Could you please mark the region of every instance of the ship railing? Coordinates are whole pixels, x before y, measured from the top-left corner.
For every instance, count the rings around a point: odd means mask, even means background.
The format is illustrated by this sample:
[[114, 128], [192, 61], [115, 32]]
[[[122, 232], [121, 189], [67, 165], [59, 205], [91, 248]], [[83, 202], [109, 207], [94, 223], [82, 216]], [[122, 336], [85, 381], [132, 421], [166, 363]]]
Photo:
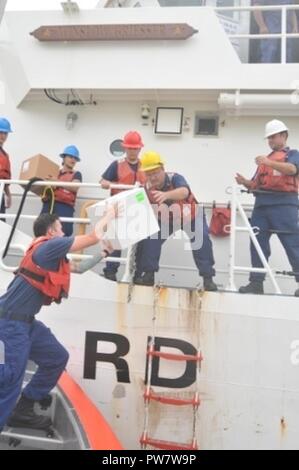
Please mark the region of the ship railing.
[[[233, 44], [234, 40], [240, 40], [247, 39], [248, 41], [252, 40], [269, 39], [280, 39], [281, 41], [280, 47], [281, 51], [281, 64], [287, 64], [287, 40], [299, 38], [299, 31], [296, 33], [291, 33], [287, 31], [287, 17], [288, 11], [294, 11], [299, 10], [299, 5], [270, 5], [268, 6], [257, 5], [253, 6], [238, 6], [216, 7], [211, 7], [213, 8], [220, 20], [225, 30], [226, 28], [224, 22], [234, 21], [228, 16], [224, 16], [220, 13], [240, 12], [238, 13], [247, 12], [252, 13], [255, 11], [281, 11], [281, 33], [256, 34], [252, 33], [245, 33], [239, 34], [238, 32], [231, 34], [227, 31], [227, 35]], [[297, 16], [298, 29], [299, 27], [299, 13]], [[237, 23], [235, 21], [236, 29], [239, 29]], [[251, 23], [248, 19], [248, 25]]]
[[[33, 183], [32, 186], [49, 187], [53, 186], [94, 188], [102, 189], [101, 184], [99, 183], [65, 182], [45, 180], [46, 181], [38, 181]], [[123, 280], [127, 281], [129, 277], [129, 271], [128, 273], [131, 255], [131, 248], [129, 248], [126, 257], [120, 257], [118, 258], [110, 256], [106, 257], [102, 262], [115, 262], [126, 265]], [[25, 187], [30, 182], [27, 180], [19, 180], [15, 179], [7, 180], [0, 179], [0, 201], [2, 201], [5, 185], [13, 185], [13, 184]], [[60, 217], [61, 222], [65, 222], [78, 224], [89, 225], [92, 221], [87, 217]], [[0, 268], [4, 270], [13, 272], [18, 268], [14, 266], [9, 266], [5, 264], [2, 257], [5, 247], [0, 247]], [[124, 190], [134, 188], [138, 185], [133, 185], [117, 184], [111, 183], [110, 189], [120, 189]], [[67, 255], [69, 258], [78, 260], [91, 258], [92, 255], [77, 253]], [[17, 214], [11, 213], [0, 213], [0, 219], [10, 219], [14, 220], [17, 216]], [[35, 220], [38, 215], [22, 214], [19, 217], [20, 219]], [[23, 245], [11, 243], [11, 247], [16, 249], [24, 253], [26, 249]], [[36, 198], [40, 198], [41, 197], [35, 194]], [[98, 198], [100, 201], [106, 198]]]
[[[251, 227], [244, 208], [239, 200], [238, 195], [240, 191], [235, 183], [231, 189], [231, 217], [229, 263], [229, 281], [227, 289], [233, 291], [237, 291], [234, 280], [236, 272], [259, 272], [268, 273], [277, 294], [281, 292], [274, 275], [260, 247], [255, 235], [255, 228]], [[264, 267], [262, 268], [254, 268], [236, 265], [236, 233], [245, 231], [249, 233], [250, 237], [260, 257]], [[131, 278], [132, 257], [134, 256], [134, 245], [128, 249], [127, 256], [118, 258], [110, 256], [105, 258], [103, 262], [111, 261], [125, 265], [125, 272], [122, 279], [123, 282], [129, 282]], [[85, 228], [92, 222], [88, 217], [60, 217], [60, 221], [69, 223], [82, 224]], [[63, 187], [75, 187], [96, 188], [101, 189], [101, 183], [63, 182]], [[0, 202], [4, 193], [5, 184], [13, 184], [25, 186], [30, 182], [25, 180], [0, 180]], [[2, 258], [4, 247], [0, 247], [0, 268], [9, 271], [14, 271], [18, 268], [14, 266], [7, 266], [4, 262]], [[34, 183], [35, 186], [62, 186], [61, 181], [39, 181]], [[162, 265], [160, 267], [164, 269], [173, 269], [185, 271], [193, 271], [194, 268], [186, 266]], [[79, 260], [89, 258], [93, 255], [87, 254], [76, 253], [68, 255], [70, 258]], [[131, 189], [136, 187], [136, 185], [131, 185], [111, 184], [111, 189]], [[0, 214], [0, 219], [15, 219], [17, 214], [10, 213]], [[236, 216], [238, 210], [245, 226], [238, 226], [236, 222]], [[35, 220], [37, 215], [33, 215], [21, 214], [20, 219]], [[12, 244], [11, 247], [19, 250], [25, 253], [26, 247]], [[41, 196], [33, 195], [36, 199]], [[106, 198], [99, 198], [100, 201]], [[92, 196], [93, 200], [96, 197]]]
[[[235, 278], [235, 274], [238, 272], [256, 272], [268, 274], [274, 288], [276, 294], [281, 294], [281, 291], [277, 282], [274, 274], [266, 259], [264, 254], [256, 237], [256, 232], [260, 228], [251, 226], [243, 207], [238, 196], [240, 192], [239, 186], [234, 183], [230, 189], [231, 195], [231, 212], [230, 235], [229, 266], [229, 282], [226, 290], [236, 291]], [[263, 268], [240, 266], [236, 264], [236, 251], [237, 243], [236, 236], [238, 232], [248, 232], [251, 240], [258, 254], [263, 265]], [[243, 226], [237, 225], [237, 212], [238, 212], [244, 224]]]

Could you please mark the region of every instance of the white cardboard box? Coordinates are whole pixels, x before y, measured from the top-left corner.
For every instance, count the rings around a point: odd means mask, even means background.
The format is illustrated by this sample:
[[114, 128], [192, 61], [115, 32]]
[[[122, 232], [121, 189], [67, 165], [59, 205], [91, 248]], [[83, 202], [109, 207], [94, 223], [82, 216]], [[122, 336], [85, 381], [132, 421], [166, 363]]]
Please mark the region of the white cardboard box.
[[114, 249], [124, 249], [160, 231], [157, 220], [145, 191], [143, 188], [135, 188], [130, 190], [126, 190], [116, 195], [99, 202], [87, 208], [87, 212], [93, 226], [97, 223], [104, 212], [107, 205], [112, 203], [119, 202], [121, 207], [121, 216], [116, 219], [109, 224], [105, 237], [111, 241]]

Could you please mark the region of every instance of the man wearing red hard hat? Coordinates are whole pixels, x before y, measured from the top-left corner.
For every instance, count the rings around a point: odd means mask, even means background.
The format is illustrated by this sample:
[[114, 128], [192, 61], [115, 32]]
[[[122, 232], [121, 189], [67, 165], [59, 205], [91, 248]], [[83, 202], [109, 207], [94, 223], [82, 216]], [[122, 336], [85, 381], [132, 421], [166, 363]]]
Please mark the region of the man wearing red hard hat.
[[[100, 180], [101, 186], [105, 189], [110, 189], [111, 182], [113, 183], [133, 185], [137, 182], [143, 185], [146, 179], [144, 173], [140, 168], [139, 154], [144, 144], [143, 144], [141, 135], [136, 131], [130, 131], [125, 134], [122, 142], [122, 146], [125, 151], [125, 158], [113, 161], [109, 167], [105, 171], [102, 175], [102, 179]], [[113, 281], [117, 281], [116, 274], [120, 263], [111, 262], [107, 262], [103, 271], [106, 278]], [[114, 257], [120, 257], [122, 251], [116, 250], [110, 255]], [[111, 189], [111, 196], [124, 190], [118, 189]]]

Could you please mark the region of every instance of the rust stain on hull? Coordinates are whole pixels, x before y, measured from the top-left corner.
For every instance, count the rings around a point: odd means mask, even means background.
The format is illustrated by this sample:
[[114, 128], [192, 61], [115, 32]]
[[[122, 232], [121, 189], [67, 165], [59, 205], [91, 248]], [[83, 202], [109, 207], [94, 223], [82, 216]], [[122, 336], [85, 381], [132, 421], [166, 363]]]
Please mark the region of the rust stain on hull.
[[169, 289], [165, 287], [158, 288], [159, 290], [158, 294], [159, 296], [159, 306], [163, 307], [167, 307], [169, 296]]
[[281, 437], [283, 438], [285, 436], [287, 428], [287, 425], [284, 417], [283, 416], [280, 420], [280, 429]]

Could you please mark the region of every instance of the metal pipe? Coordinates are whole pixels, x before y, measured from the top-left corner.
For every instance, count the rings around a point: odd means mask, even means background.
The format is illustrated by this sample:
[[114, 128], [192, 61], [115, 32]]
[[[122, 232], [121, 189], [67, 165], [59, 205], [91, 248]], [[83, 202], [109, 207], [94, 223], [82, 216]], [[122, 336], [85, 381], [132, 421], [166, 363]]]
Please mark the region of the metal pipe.
[[259, 107], [265, 109], [265, 108], [272, 109], [279, 107], [286, 107], [295, 108], [292, 94], [294, 90], [291, 90], [290, 93], [282, 94], [273, 94], [275, 93], [259, 95], [261, 94], [238, 94], [238, 103], [236, 103], [236, 93], [221, 93], [218, 99], [218, 103], [221, 109], [235, 109], [244, 107], [249, 108], [257, 108]]
[[[63, 217], [59, 217], [59, 220], [63, 222], [76, 223], [90, 224], [90, 219], [86, 218], [77, 218]], [[17, 214], [10, 214], [12, 213], [7, 214], [7, 213], [4, 214], [0, 213], [0, 219], [15, 219], [16, 215]], [[22, 215], [21, 214], [20, 219], [34, 220], [38, 217], [36, 215], [32, 216], [33, 215]]]
[[237, 195], [237, 187], [234, 183], [232, 187], [231, 204], [231, 222], [230, 239], [229, 262], [229, 277], [228, 290], [236, 291], [236, 286], [234, 280], [235, 255], [236, 233], [236, 213], [237, 209], [236, 205]]
[[[38, 181], [32, 184], [32, 186], [49, 186], [78, 187], [86, 187], [99, 188], [103, 189], [100, 183], [90, 183], [74, 182], [50, 181]], [[5, 184], [16, 184], [26, 186], [29, 182], [29, 180], [1, 180], [0, 178], [0, 183], [5, 182]], [[137, 187], [140, 185], [136, 185], [114, 184], [114, 183], [109, 186], [114, 189], [132, 189]]]
[[287, 43], [286, 38], [287, 29], [286, 26], [287, 12], [285, 8], [282, 9], [281, 22], [281, 31], [282, 35], [281, 42], [281, 63], [284, 64], [286, 63], [286, 47]]
[[259, 10], [264, 11], [281, 10], [285, 9], [286, 10], [297, 10], [299, 9], [299, 5], [274, 5], [266, 6], [260, 5], [257, 5], [253, 6], [236, 6], [214, 7], [209, 7], [211, 8], [215, 11], [254, 11]]

